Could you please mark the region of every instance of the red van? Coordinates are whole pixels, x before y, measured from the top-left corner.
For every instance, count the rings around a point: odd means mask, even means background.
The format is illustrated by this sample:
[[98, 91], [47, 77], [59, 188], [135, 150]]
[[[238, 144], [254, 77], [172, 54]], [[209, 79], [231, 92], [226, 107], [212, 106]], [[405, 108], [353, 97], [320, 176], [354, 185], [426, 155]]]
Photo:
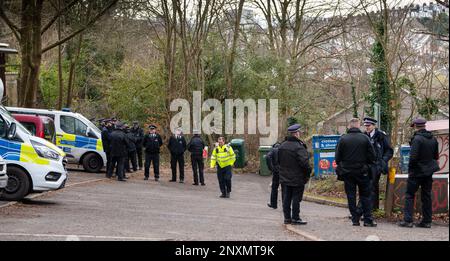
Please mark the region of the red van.
[[54, 122], [52, 118], [45, 116], [34, 115], [26, 114], [12, 114], [12, 116], [24, 126], [28, 130], [35, 136], [45, 139], [55, 144], [56, 142], [56, 135]]

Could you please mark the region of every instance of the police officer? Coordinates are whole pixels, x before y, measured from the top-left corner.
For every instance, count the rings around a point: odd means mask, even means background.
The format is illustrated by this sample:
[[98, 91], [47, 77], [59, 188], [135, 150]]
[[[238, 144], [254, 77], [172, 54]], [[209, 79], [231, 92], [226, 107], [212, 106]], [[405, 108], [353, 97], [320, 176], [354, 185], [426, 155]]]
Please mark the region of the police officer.
[[136, 149], [136, 138], [132, 132], [131, 133], [131, 128], [127, 125], [126, 124], [125, 131], [130, 147], [128, 149], [128, 156], [125, 161], [126, 162], [125, 167], [126, 171], [128, 172], [132, 172], [130, 166], [130, 162], [133, 169], [133, 171], [137, 171]]
[[176, 182], [176, 175], [177, 163], [179, 167], [180, 177], [179, 183], [184, 183], [184, 153], [186, 150], [187, 146], [186, 141], [182, 133], [181, 129], [177, 129], [174, 135], [170, 137], [168, 145], [168, 148], [170, 152], [171, 156], [171, 162], [172, 178], [169, 182]]
[[282, 198], [284, 218], [284, 224], [305, 225], [308, 223], [300, 218], [300, 203], [302, 199], [305, 185], [309, 180], [312, 169], [309, 163], [310, 156], [303, 141], [300, 140], [300, 124], [294, 124], [288, 128], [289, 135], [281, 144], [278, 148], [279, 179], [282, 186]]
[[337, 170], [344, 180], [344, 184], [348, 202], [349, 209], [352, 216], [352, 222], [354, 226], [359, 226], [361, 215], [357, 210], [356, 199], [356, 188], [358, 187], [364, 218], [364, 226], [373, 227], [377, 225], [373, 219], [371, 210], [370, 189], [370, 183], [369, 166], [375, 162], [376, 154], [368, 136], [362, 133], [360, 129], [360, 120], [355, 118], [350, 121], [350, 125], [347, 133], [340, 138], [336, 149], [335, 158], [337, 165]]
[[133, 124], [131, 131], [133, 134], [135, 138], [136, 152], [137, 156], [138, 168], [140, 171], [143, 167], [143, 159], [142, 155], [143, 151], [143, 145], [144, 133], [143, 129], [139, 126], [139, 122], [138, 121], [134, 121]]
[[101, 137], [102, 141], [103, 149], [106, 155], [107, 160], [106, 165], [106, 177], [108, 177], [108, 174], [109, 166], [111, 163], [110, 144], [109, 136], [112, 131], [112, 125], [110, 121], [106, 119], [101, 122], [103, 123], [102, 126]]
[[269, 169], [272, 173], [272, 180], [271, 189], [270, 202], [267, 204], [269, 208], [277, 209], [278, 198], [279, 178], [278, 152], [278, 148], [280, 144], [280, 143], [276, 142], [266, 156], [266, 162]]
[[232, 167], [236, 159], [236, 156], [232, 148], [229, 144], [225, 144], [225, 138], [221, 136], [218, 139], [218, 145], [214, 149], [212, 153], [210, 166], [213, 170], [217, 165], [217, 174], [219, 185], [221, 192], [220, 198], [230, 198], [231, 188], [232, 184], [231, 179], [232, 181]]
[[376, 155], [376, 159], [375, 163], [371, 167], [371, 185], [372, 191], [371, 195], [372, 203], [372, 209], [374, 210], [379, 209], [379, 183], [381, 174], [388, 174], [388, 164], [389, 160], [393, 157], [393, 150], [390, 144], [389, 138], [387, 136], [385, 132], [380, 130], [376, 127], [377, 121], [367, 116], [364, 120], [364, 124], [366, 131], [366, 135], [368, 135], [373, 146], [375, 150]]
[[404, 220], [399, 223], [399, 226], [404, 227], [413, 227], [413, 213], [415, 194], [420, 186], [421, 190], [422, 214], [422, 219], [420, 223], [416, 224], [416, 227], [431, 228], [432, 216], [432, 206], [431, 195], [433, 179], [432, 178], [433, 173], [439, 170], [439, 166], [437, 161], [439, 157], [438, 143], [435, 137], [433, 137], [432, 133], [425, 129], [426, 120], [422, 118], [416, 118], [410, 126], [416, 128], [410, 143], [411, 147], [408, 168], [408, 176], [405, 200], [404, 215]]
[[128, 154], [129, 143], [125, 133], [123, 129], [124, 127], [123, 123], [118, 122], [116, 125], [116, 129], [110, 134], [110, 143], [111, 163], [109, 167], [107, 175], [111, 179], [115, 164], [117, 163], [116, 174], [119, 181], [125, 181], [124, 176], [124, 161]]
[[205, 186], [204, 179], [204, 173], [203, 150], [205, 146], [204, 142], [200, 136], [200, 132], [198, 130], [194, 130], [193, 133], [194, 135], [190, 141], [187, 146], [188, 151], [191, 153], [191, 161], [193, 173], [193, 177], [194, 181], [193, 185], [199, 185], [199, 175], [200, 177], [200, 182], [202, 186]]
[[156, 132], [156, 125], [149, 125], [149, 133], [144, 136], [143, 142], [143, 146], [145, 149], [145, 169], [144, 173], [145, 177], [144, 180], [148, 180], [149, 176], [150, 168], [151, 163], [153, 162], [153, 166], [155, 178], [155, 182], [159, 180], [159, 172], [160, 148], [163, 143], [161, 136]]

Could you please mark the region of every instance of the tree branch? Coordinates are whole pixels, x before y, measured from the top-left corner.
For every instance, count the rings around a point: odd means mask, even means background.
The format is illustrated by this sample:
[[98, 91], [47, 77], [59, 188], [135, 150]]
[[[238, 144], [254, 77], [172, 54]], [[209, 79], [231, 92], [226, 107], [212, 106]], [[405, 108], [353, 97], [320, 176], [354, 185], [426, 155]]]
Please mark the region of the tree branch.
[[74, 0], [71, 2], [66, 6], [60, 10], [58, 12], [41, 30], [41, 35], [43, 35], [51, 26], [60, 16], [70, 8], [80, 1], [81, 0]]
[[42, 49], [42, 53], [44, 53], [59, 45], [63, 44], [88, 28], [93, 24], [102, 16], [114, 5], [119, 1], [117, 0], [113, 0], [102, 10], [92, 19], [84, 26], [78, 30], [74, 32], [68, 36]]
[[0, 6], [0, 18], [2, 18], [14, 34], [17, 40], [20, 41], [19, 29], [7, 16], [1, 4]]

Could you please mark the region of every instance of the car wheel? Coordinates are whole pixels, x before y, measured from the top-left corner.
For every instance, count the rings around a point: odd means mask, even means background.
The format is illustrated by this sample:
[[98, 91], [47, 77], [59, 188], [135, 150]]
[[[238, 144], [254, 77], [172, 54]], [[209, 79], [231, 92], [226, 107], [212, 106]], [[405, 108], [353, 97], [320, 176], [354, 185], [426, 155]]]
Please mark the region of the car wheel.
[[2, 199], [11, 200], [15, 201], [23, 199], [28, 193], [31, 185], [27, 175], [22, 169], [15, 167], [11, 167], [7, 167], [8, 182], [7, 186], [4, 190], [1, 196]]
[[101, 157], [95, 154], [91, 153], [91, 154], [86, 155], [83, 160], [83, 166], [86, 171], [92, 173], [97, 173], [101, 170], [103, 163]]

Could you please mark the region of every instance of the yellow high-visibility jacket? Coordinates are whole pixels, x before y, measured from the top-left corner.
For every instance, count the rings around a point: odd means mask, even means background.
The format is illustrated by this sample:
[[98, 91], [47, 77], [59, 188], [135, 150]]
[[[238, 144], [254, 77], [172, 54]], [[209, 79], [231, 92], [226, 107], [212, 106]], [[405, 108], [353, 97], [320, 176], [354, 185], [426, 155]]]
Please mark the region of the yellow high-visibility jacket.
[[229, 145], [225, 145], [214, 148], [211, 158], [211, 163], [210, 165], [213, 169], [216, 165], [216, 161], [219, 165], [221, 169], [222, 168], [229, 166], [233, 166], [234, 163], [236, 159], [236, 156], [231, 146]]

